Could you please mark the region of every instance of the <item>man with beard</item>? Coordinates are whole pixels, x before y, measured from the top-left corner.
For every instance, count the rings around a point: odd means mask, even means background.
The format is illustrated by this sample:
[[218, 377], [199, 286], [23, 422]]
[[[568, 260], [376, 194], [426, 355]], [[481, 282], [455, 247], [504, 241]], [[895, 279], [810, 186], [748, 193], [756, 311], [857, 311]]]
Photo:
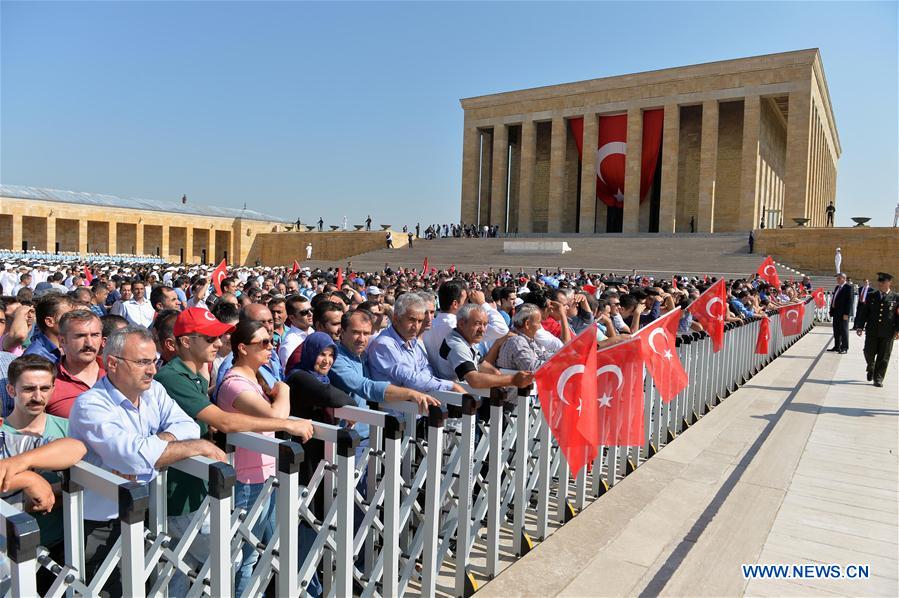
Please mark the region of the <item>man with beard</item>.
[[60, 319], [60, 345], [64, 353], [60, 362], [54, 392], [46, 408], [48, 414], [68, 418], [75, 400], [79, 395], [93, 387], [97, 380], [103, 377], [106, 373], [99, 356], [102, 342], [102, 324], [100, 318], [89, 310], [80, 309], [68, 312]]

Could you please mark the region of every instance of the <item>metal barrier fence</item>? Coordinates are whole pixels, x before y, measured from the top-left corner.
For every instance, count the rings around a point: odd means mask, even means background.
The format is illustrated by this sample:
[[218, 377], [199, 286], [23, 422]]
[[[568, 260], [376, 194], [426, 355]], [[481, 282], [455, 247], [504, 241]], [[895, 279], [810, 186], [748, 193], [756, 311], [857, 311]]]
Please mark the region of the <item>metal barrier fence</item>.
[[[228, 434], [227, 450], [239, 448], [274, 457], [278, 473], [267, 480], [257, 499], [245, 509], [234, 507], [235, 472], [231, 465], [196, 457], [170, 466], [207, 482], [209, 493], [183, 532], [169, 534], [166, 515], [166, 470], [148, 485], [135, 484], [82, 461], [64, 473], [63, 508], [65, 525], [64, 562], [56, 562], [40, 543], [35, 519], [0, 500], [0, 532], [5, 540], [10, 572], [3, 595], [35, 596], [42, 576], [46, 596], [97, 595], [115, 567], [119, 568], [124, 596], [165, 595], [170, 582], [180, 574], [186, 581], [186, 596], [225, 596], [234, 594], [234, 575], [245, 547], [259, 556], [243, 596], [258, 596], [271, 584], [279, 596], [306, 595], [319, 586], [324, 596], [471, 595], [483, 581], [498, 575], [502, 561], [518, 558], [672, 441], [805, 334], [813, 325], [815, 310], [806, 308], [801, 335], [783, 337], [777, 312], [770, 315], [770, 349], [764, 356], [755, 353], [760, 318], [726, 326], [724, 349], [714, 354], [707, 334], [695, 333], [677, 338], [677, 352], [690, 378], [686, 389], [665, 405], [647, 375], [645, 385], [645, 435], [641, 446], [625, 447], [604, 446], [588, 471], [574, 479], [544, 420], [537, 394], [509, 389], [468, 390], [467, 394], [436, 392], [442, 405], [421, 416], [413, 404], [389, 403], [390, 411], [346, 407], [334, 411], [337, 418], [369, 425], [370, 436], [366, 447], [353, 430], [319, 423], [308, 445], [251, 433]], [[117, 501], [121, 536], [102, 565], [89, 579], [84, 572], [84, 489]], [[277, 524], [270, 542], [262, 542], [252, 530], [274, 495]], [[205, 561], [191, 559], [188, 549], [201, 533], [208, 533], [210, 551]], [[303, 463], [308, 452], [325, 455], [318, 463]]]

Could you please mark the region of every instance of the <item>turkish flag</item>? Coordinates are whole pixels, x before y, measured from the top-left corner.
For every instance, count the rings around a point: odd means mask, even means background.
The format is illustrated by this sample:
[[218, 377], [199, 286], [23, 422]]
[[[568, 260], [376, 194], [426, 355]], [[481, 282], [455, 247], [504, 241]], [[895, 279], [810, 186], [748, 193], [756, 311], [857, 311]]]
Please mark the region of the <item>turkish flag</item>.
[[595, 295], [597, 288], [596, 286], [589, 284], [584, 284], [582, 288], [591, 295]]
[[676, 337], [682, 311], [678, 308], [661, 317], [645, 327], [641, 328], [637, 334], [645, 343], [644, 351], [646, 356], [647, 367], [663, 401], [668, 403], [687, 386], [688, 376], [676, 352]]
[[599, 415], [599, 443], [608, 446], [638, 446], [644, 443], [643, 369], [645, 359], [644, 342], [639, 337], [596, 352], [596, 362], [597, 400]]
[[672, 286], [676, 289], [678, 288], [678, 284], [676, 275], [673, 275], [672, 278]]
[[[597, 175], [596, 196], [610, 207], [623, 207], [626, 156], [627, 148], [627, 113], [599, 117], [598, 141], [595, 168]], [[654, 176], [659, 156], [664, 118], [664, 113], [662, 109], [643, 111], [643, 129], [640, 190], [640, 202], [645, 201]], [[583, 118], [575, 118], [568, 121], [581, 158], [583, 157]]]
[[594, 460], [598, 453], [599, 436], [597, 412], [597, 375], [596, 326], [590, 326], [541, 366], [535, 373], [535, 379], [544, 416], [570, 467], [575, 476], [580, 469]]
[[90, 269], [87, 265], [85, 265], [84, 270], [85, 279], [88, 286], [91, 284], [94, 277]]
[[453, 274], [454, 274], [456, 269], [454, 264], [452, 264], [449, 270], [450, 273]]
[[[725, 315], [727, 311], [726, 296], [726, 291], [723, 278], [716, 282], [689, 306], [688, 310], [712, 338], [714, 352], [720, 351], [723, 345]], [[721, 306], [716, 308], [716, 304]]]
[[300, 267], [297, 261], [298, 260], [294, 260], [293, 265], [291, 272], [291, 275], [294, 275], [298, 273], [300, 269]]
[[768, 256], [759, 267], [757, 271], [758, 276], [775, 287], [780, 288], [780, 282], [774, 262], [772, 258]]
[[341, 267], [337, 268], [335, 283], [338, 289], [342, 287], [344, 280], [344, 278]]
[[767, 355], [769, 351], [770, 331], [770, 320], [766, 317], [760, 321], [760, 326], [755, 349], [755, 353], [758, 354]]
[[227, 263], [225, 259], [223, 259], [213, 272], [212, 276], [212, 280], [216, 294], [220, 297], [222, 295], [221, 282], [227, 277]]
[[780, 316], [782, 335], [787, 336], [797, 335], [801, 333], [805, 310], [804, 303], [798, 303], [783, 307], [779, 310]]
[[422, 269], [421, 274], [422, 272], [422, 276], [426, 276], [428, 274], [429, 270], [428, 258], [426, 257], [425, 256]]
[[816, 305], [819, 309], [824, 307], [826, 303], [825, 296], [825, 290], [822, 288], [816, 288], [812, 293], [813, 299]]

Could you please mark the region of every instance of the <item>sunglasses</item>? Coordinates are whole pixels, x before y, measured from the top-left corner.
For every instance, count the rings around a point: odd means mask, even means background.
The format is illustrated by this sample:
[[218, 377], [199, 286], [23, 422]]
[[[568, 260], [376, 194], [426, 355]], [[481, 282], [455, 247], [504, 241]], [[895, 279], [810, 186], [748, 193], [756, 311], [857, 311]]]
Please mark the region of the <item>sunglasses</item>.
[[191, 337], [203, 339], [206, 343], [210, 344], [214, 343], [222, 337], [218, 336], [195, 335], [194, 335], [190, 335]]
[[259, 345], [263, 348], [267, 348], [272, 346], [272, 339], [268, 338], [264, 339], [263, 339], [256, 341], [254, 341], [247, 344], [251, 345]]

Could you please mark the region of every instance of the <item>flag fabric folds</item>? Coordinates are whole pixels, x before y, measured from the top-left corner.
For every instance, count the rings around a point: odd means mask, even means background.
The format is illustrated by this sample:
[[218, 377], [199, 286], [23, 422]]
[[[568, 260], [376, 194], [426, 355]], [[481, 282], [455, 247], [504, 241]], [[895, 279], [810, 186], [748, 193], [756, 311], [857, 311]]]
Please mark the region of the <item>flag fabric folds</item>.
[[547, 422], [574, 475], [597, 456], [599, 440], [597, 412], [597, 375], [596, 326], [590, 326], [539, 368], [535, 375], [541, 405]]
[[667, 403], [687, 387], [688, 376], [677, 354], [676, 347], [676, 337], [681, 315], [681, 309], [677, 308], [641, 329], [637, 334], [644, 342], [644, 353], [646, 357], [646, 365], [662, 400]]
[[599, 414], [599, 443], [608, 446], [638, 446], [644, 443], [644, 433], [643, 372], [645, 356], [644, 341], [638, 337], [598, 351], [596, 355], [596, 368], [597, 402]]
[[90, 266], [85, 265], [84, 269], [84, 273], [87, 286], [88, 284], [89, 286], [92, 282], [94, 277], [89, 267]]
[[716, 282], [697, 298], [688, 308], [693, 317], [701, 324], [712, 340], [714, 353], [720, 351], [723, 346], [725, 317], [727, 312], [726, 291], [723, 278]]
[[218, 296], [222, 296], [221, 282], [227, 277], [227, 263], [225, 259], [223, 259], [213, 272], [212, 277], [212, 281], [215, 291]]
[[341, 267], [338, 267], [336, 273], [335, 283], [338, 289], [338, 290], [342, 287], [344, 280], [344, 276]]
[[429, 266], [428, 259], [426, 256], [424, 259], [421, 274], [422, 272], [422, 276], [427, 276], [429, 272]]
[[766, 258], [759, 267], [757, 271], [758, 276], [770, 284], [780, 289], [780, 282], [776, 267], [771, 256], [767, 256]]
[[294, 260], [292, 269], [291, 270], [291, 275], [295, 275], [299, 272], [300, 268], [300, 267], [297, 260]]
[[770, 330], [770, 320], [766, 317], [761, 320], [755, 348], [755, 354], [767, 355], [769, 352]]
[[780, 315], [781, 331], [784, 336], [793, 336], [801, 333], [805, 309], [804, 303], [799, 303], [782, 307], [779, 311]]
[[826, 303], [825, 296], [825, 290], [822, 288], [816, 288], [812, 293], [813, 299], [818, 309], [824, 308]]

